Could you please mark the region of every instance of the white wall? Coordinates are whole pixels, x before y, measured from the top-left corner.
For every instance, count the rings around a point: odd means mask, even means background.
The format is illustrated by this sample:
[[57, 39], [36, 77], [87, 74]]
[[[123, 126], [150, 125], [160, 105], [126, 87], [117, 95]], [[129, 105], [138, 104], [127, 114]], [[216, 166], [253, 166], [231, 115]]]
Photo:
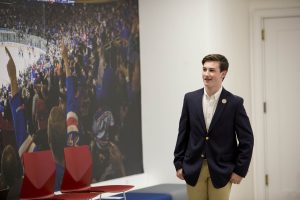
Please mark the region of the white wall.
[[[160, 183], [183, 183], [176, 178], [173, 163], [173, 153], [177, 136], [178, 124], [182, 106], [184, 93], [203, 87], [201, 77], [201, 61], [204, 56], [210, 53], [217, 53], [224, 54], [229, 60], [229, 72], [224, 82], [224, 87], [235, 94], [243, 97], [245, 101], [245, 107], [251, 120], [251, 105], [250, 27], [251, 12], [256, 9], [276, 7], [299, 6], [299, 0], [190, 0], [139, 0], [140, 30], [141, 64], [142, 109], [143, 152], [145, 173], [121, 179], [105, 182], [100, 184], [113, 183], [126, 183], [135, 184], [137, 188]], [[231, 194], [231, 200], [254, 200], [254, 192], [253, 165], [251, 165], [247, 176], [240, 185], [234, 185]]]
[[[173, 153], [176, 141], [178, 125], [184, 94], [189, 91], [202, 87], [201, 72], [202, 67], [201, 60], [207, 53], [220, 53], [225, 55], [230, 62], [229, 72], [224, 82], [225, 88], [240, 96], [244, 97], [246, 109], [250, 113], [250, 75], [249, 2], [245, 0], [229, 0], [225, 1], [217, 0], [139, 0], [141, 54], [142, 108], [144, 164], [150, 183], [169, 182], [180, 182], [175, 176], [175, 170], [173, 166]], [[247, 177], [240, 186], [234, 186], [232, 192], [232, 199], [253, 199], [253, 174], [251, 169]]]

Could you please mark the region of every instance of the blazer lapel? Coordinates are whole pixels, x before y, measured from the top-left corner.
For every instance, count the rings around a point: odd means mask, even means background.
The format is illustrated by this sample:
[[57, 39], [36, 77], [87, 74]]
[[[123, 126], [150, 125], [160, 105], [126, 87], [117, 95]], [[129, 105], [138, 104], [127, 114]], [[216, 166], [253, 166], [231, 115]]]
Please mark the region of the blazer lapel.
[[216, 109], [216, 110], [212, 119], [211, 123], [209, 127], [208, 133], [211, 132], [211, 131], [214, 127], [217, 122], [221, 116], [224, 109], [226, 105], [228, 100], [227, 101], [227, 97], [226, 99], [228, 93], [223, 87], [223, 89], [219, 98], [218, 103]]
[[198, 115], [199, 115], [198, 118], [199, 116], [201, 126], [204, 131], [207, 131], [206, 128], [204, 116], [203, 111], [203, 101], [202, 103], [203, 99], [204, 90], [202, 87], [202, 90], [201, 88], [197, 94], [197, 98], [195, 102]]

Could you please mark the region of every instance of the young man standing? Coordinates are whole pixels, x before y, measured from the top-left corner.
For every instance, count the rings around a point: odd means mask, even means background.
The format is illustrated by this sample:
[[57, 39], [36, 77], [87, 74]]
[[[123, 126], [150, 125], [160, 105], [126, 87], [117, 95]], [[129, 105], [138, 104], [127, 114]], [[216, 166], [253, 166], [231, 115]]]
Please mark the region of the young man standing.
[[187, 182], [188, 200], [228, 200], [232, 183], [239, 184], [246, 175], [251, 161], [254, 140], [250, 123], [243, 105], [243, 99], [230, 93], [222, 87], [222, 83], [227, 73], [229, 65], [227, 60], [223, 55], [217, 54], [212, 54], [204, 57], [202, 61], [203, 67], [202, 75], [204, 88], [185, 94], [179, 125], [179, 131], [176, 145], [174, 153], [174, 162], [177, 177]]

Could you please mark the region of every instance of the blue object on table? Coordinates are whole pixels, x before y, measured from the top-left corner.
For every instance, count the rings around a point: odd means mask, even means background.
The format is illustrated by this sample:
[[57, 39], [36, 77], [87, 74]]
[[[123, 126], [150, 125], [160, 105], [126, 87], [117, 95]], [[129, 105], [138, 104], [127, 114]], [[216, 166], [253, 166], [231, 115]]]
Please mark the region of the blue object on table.
[[[139, 193], [131, 192], [127, 192], [126, 195], [126, 200], [172, 200], [172, 196], [167, 194], [157, 193]], [[117, 194], [119, 195], [115, 195], [112, 197], [122, 197], [122, 194]], [[105, 198], [101, 198], [104, 200], [105, 200]]]

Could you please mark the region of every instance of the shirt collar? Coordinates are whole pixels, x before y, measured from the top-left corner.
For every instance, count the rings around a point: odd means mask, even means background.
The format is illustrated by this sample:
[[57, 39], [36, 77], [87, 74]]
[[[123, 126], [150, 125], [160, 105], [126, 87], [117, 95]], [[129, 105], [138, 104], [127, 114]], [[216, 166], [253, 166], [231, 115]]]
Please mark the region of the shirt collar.
[[209, 97], [204, 87], [204, 93], [206, 98], [208, 99], [212, 99], [216, 100], [219, 99], [220, 96], [223, 88], [222, 85], [219, 90], [214, 94]]

